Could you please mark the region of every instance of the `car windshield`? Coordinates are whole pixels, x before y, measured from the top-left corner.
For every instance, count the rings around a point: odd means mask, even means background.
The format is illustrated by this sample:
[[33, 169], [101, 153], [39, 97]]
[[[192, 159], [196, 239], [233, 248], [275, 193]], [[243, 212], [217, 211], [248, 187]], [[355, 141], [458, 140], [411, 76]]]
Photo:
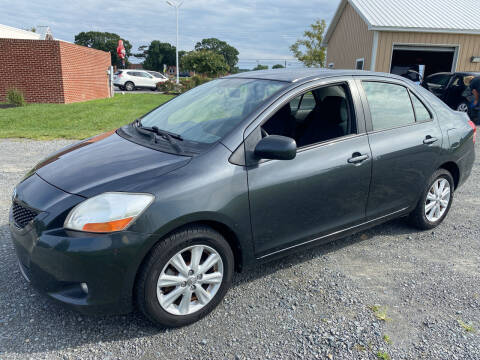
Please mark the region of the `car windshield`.
[[197, 87], [177, 97], [141, 118], [141, 124], [145, 127], [153, 127], [180, 135], [185, 140], [209, 144], [219, 141], [249, 115], [253, 112], [255, 108], [271, 96], [287, 86], [287, 82], [253, 79], [218, 79]]

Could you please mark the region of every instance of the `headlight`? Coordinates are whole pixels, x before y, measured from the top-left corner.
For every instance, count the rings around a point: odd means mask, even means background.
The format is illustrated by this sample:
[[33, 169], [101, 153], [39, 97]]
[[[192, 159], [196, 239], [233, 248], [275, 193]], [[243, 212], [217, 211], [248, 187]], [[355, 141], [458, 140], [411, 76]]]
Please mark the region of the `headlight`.
[[84, 201], [71, 210], [64, 223], [65, 228], [74, 230], [90, 232], [103, 233], [119, 231], [126, 229], [154, 200], [154, 196], [150, 194], [118, 193], [111, 192], [102, 194], [91, 198]]

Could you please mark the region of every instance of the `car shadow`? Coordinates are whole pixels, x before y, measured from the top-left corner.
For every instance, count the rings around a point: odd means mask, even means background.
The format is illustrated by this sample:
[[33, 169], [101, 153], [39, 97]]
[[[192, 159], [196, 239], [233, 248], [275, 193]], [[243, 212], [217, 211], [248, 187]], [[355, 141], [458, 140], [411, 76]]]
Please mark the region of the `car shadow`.
[[[1, 225], [0, 230], [0, 253], [3, 263], [0, 268], [4, 275], [0, 288], [0, 356], [11, 353], [30, 354], [41, 352], [60, 350], [94, 344], [141, 338], [177, 331], [176, 329], [162, 329], [154, 326], [137, 311], [126, 315], [104, 316], [85, 316], [80, 314], [46, 298], [31, 287], [22, 277], [17, 266], [17, 262], [7, 225]], [[397, 219], [360, 233], [306, 250], [302, 250], [278, 260], [269, 262], [234, 276], [233, 288], [272, 274], [276, 272], [328, 254], [377, 236], [385, 235], [406, 236], [418, 232], [406, 224], [405, 220]], [[207, 317], [189, 327], [201, 329], [205, 326], [205, 322], [209, 321]], [[61, 338], [57, 337], [61, 328]]]

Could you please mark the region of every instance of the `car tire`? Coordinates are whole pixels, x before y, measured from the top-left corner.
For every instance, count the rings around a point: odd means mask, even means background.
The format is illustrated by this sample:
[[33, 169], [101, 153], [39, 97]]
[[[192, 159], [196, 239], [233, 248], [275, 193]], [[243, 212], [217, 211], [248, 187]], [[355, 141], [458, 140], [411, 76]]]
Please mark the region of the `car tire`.
[[125, 87], [123, 86], [119, 86], [119, 88], [121, 91], [125, 91]]
[[129, 81], [124, 84], [124, 88], [128, 91], [133, 91], [135, 90], [135, 86], [133, 82], [132, 82]]
[[[415, 209], [409, 216], [410, 223], [417, 228], [423, 230], [427, 230], [432, 229], [441, 224], [447, 215], [453, 202], [454, 196], [454, 183], [452, 175], [446, 169], [439, 169], [430, 178]], [[438, 192], [434, 189], [437, 185]], [[440, 186], [444, 186], [442, 191]], [[447, 196], [447, 187], [449, 191]], [[434, 210], [438, 208], [438, 212]]]
[[456, 109], [458, 111], [468, 113], [469, 106], [466, 101], [465, 103], [464, 101], [459, 104], [458, 105]]
[[[143, 263], [137, 279], [135, 292], [137, 306], [148, 319], [158, 326], [163, 327], [181, 327], [195, 322], [207, 315], [220, 303], [231, 285], [234, 268], [234, 255], [228, 243], [222, 235], [211, 228], [204, 226], [189, 226], [175, 232], [159, 242], [150, 252]], [[184, 260], [179, 262], [178, 255]], [[209, 266], [216, 258], [217, 262]], [[209, 263], [206, 259], [213, 259]], [[197, 256], [193, 255], [196, 250]]]

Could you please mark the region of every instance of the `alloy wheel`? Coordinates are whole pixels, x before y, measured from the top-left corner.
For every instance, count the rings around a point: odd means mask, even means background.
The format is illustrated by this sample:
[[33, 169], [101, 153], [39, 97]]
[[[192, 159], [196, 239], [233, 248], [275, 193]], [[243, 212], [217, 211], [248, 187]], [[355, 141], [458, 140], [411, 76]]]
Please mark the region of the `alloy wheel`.
[[209, 246], [203, 245], [195, 245], [186, 248], [180, 251], [169, 260], [163, 269], [157, 281], [157, 298], [160, 305], [167, 312], [174, 315], [186, 315], [194, 313], [198, 311], [208, 304], [214, 297], [221, 286], [224, 274], [223, 262], [219, 253]]
[[457, 111], [464, 112], [468, 112], [468, 105], [466, 103], [462, 103], [458, 105], [457, 110]]
[[425, 205], [425, 215], [428, 221], [434, 223], [441, 219], [447, 210], [450, 202], [451, 194], [451, 189], [449, 181], [444, 178], [437, 178], [432, 185], [427, 195]]

